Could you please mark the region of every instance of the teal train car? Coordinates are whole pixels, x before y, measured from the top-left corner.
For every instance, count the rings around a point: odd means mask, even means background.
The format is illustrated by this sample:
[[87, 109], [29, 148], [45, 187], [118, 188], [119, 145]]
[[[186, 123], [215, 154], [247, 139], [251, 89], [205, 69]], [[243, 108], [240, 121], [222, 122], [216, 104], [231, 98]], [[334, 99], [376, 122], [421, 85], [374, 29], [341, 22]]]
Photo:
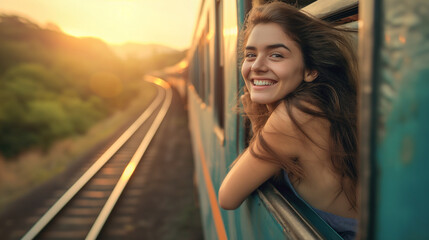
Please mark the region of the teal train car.
[[[429, 147], [429, 42], [429, 3], [425, 0], [364, 0], [288, 0], [287, 2], [321, 19], [356, 29], [355, 39], [359, 60], [360, 77], [359, 88], [359, 128], [360, 190], [359, 194], [360, 210], [359, 226], [357, 239], [429, 239], [426, 229], [429, 224], [428, 212], [429, 192], [426, 188], [429, 182], [429, 161], [424, 153]], [[195, 178], [198, 189], [205, 239], [340, 239], [342, 238], [308, 207], [301, 204], [293, 194], [281, 193], [276, 185], [268, 181], [256, 191], [235, 211], [225, 211], [219, 207], [217, 199], [218, 190], [232, 162], [246, 147], [249, 131], [249, 123], [235, 110], [243, 81], [240, 74], [240, 62], [238, 50], [240, 31], [246, 15], [253, 5], [264, 4], [264, 0], [203, 0], [193, 38], [193, 42], [186, 59], [177, 66], [185, 76], [184, 82], [175, 81], [187, 103], [193, 147], [195, 167]]]

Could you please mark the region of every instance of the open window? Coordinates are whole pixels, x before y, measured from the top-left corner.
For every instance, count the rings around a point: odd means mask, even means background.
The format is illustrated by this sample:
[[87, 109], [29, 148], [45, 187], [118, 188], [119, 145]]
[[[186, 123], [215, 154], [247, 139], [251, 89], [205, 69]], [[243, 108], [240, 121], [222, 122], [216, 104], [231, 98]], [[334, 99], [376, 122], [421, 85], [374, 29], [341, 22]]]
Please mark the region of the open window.
[[[258, 196], [266, 207], [282, 226], [289, 236], [298, 239], [342, 239], [331, 227], [314, 212], [314, 210], [300, 200], [292, 191], [281, 184], [270, 181], [260, 187], [257, 191]], [[295, 6], [308, 13], [323, 20], [331, 22], [336, 25], [343, 25], [352, 29], [356, 29], [356, 33], [350, 33], [355, 35], [356, 43], [357, 50], [358, 4], [358, 0], [285, 0], [284, 2]], [[247, 4], [255, 6], [265, 3], [267, 1], [261, 0], [253, 0]], [[251, 135], [249, 123], [245, 123], [246, 132], [245, 137], [248, 141]]]

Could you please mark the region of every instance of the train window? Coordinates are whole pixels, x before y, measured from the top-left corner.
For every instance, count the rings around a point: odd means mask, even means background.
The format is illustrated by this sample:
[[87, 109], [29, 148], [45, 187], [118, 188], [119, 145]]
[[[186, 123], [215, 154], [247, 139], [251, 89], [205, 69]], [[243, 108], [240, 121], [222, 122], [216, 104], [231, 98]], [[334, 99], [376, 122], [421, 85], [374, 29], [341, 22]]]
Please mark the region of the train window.
[[[284, 228], [289, 230], [298, 239], [342, 239], [338, 234], [307, 205], [303, 204], [290, 190], [281, 183], [270, 181], [260, 187], [257, 191], [258, 196], [267, 208]], [[357, 30], [358, 10], [358, 0], [284, 0], [283, 2], [293, 5], [314, 16], [337, 25], [342, 25], [348, 28]], [[256, 6], [268, 2], [267, 0], [252, 0], [252, 6]], [[247, 129], [245, 136], [251, 135], [249, 126], [244, 127]], [[353, 33], [357, 39], [357, 34]]]
[[223, 22], [222, 17], [223, 13], [222, 8], [222, 1], [216, 1], [216, 14], [215, 53], [215, 59], [214, 96], [214, 112], [216, 120], [217, 120], [218, 128], [215, 128], [216, 135], [217, 135], [219, 139], [223, 144], [224, 136], [223, 130], [224, 128], [224, 80], [224, 54], [223, 31]]
[[198, 46], [192, 58], [192, 65], [190, 66], [191, 78], [191, 82], [194, 87], [194, 88], [198, 93], [199, 87], [199, 80], [198, 82], [199, 77], [200, 73], [199, 75], [200, 68], [198, 64], [199, 62], [199, 55]]
[[198, 56], [199, 54], [198, 61], [199, 59], [198, 65], [200, 66], [198, 72], [199, 70], [198, 81], [198, 93], [201, 99], [204, 101], [205, 99], [206, 72], [206, 66], [205, 68], [206, 63], [205, 50], [205, 34], [206, 36], [205, 32], [200, 39], [200, 42], [198, 48]]
[[205, 69], [204, 75], [202, 81], [204, 82], [204, 86], [202, 90], [204, 92], [203, 96], [204, 95], [203, 99], [206, 104], [210, 103], [209, 102], [210, 90], [211, 68], [212, 65], [210, 53], [210, 41], [213, 34], [210, 31], [210, 27], [209, 16], [207, 16], [207, 20], [206, 25], [202, 39], [204, 63], [205, 64], [203, 68]]
[[207, 104], [209, 103], [210, 89], [211, 64], [209, 41], [211, 37], [209, 31], [209, 21], [207, 17], [206, 29], [204, 28], [200, 37], [193, 56], [192, 60], [191, 73], [192, 73], [191, 80], [196, 92], [203, 103]]

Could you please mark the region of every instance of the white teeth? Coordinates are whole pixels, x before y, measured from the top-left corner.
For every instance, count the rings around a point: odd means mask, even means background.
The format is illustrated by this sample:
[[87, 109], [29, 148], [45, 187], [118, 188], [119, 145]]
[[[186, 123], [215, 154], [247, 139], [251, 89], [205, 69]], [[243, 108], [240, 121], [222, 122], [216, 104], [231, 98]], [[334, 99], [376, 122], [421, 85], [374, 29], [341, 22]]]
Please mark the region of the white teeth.
[[255, 80], [253, 81], [254, 85], [259, 86], [267, 86], [275, 84], [271, 81], [265, 80]]

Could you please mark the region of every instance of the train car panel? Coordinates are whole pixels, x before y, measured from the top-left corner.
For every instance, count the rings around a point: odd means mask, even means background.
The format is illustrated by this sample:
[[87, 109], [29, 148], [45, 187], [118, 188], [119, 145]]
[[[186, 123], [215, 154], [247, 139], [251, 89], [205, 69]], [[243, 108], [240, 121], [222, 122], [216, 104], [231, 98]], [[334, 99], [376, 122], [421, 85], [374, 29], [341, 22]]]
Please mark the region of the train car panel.
[[[217, 204], [217, 190], [228, 170], [228, 166], [243, 149], [246, 141], [246, 130], [243, 126], [243, 120], [238, 113], [232, 110], [237, 102], [237, 93], [243, 84], [240, 76], [237, 50], [239, 29], [250, 5], [264, 1], [219, 1], [203, 1], [198, 25], [194, 36], [195, 40], [188, 57], [189, 65], [190, 85], [188, 89], [188, 97], [191, 129], [195, 130], [192, 134], [197, 177], [200, 191], [200, 199], [206, 239], [228, 238], [233, 239], [268, 239], [339, 238], [333, 230], [304, 206], [299, 206], [291, 196], [284, 197], [276, 193], [277, 189], [268, 182], [257, 191], [236, 211], [222, 211]], [[361, 232], [374, 235], [375, 227], [383, 226], [377, 233], [377, 239], [386, 236], [407, 236], [410, 228], [417, 232], [427, 221], [416, 216], [415, 208], [402, 208], [398, 214], [409, 222], [412, 216], [421, 223], [404, 228], [395, 235], [389, 232], [390, 226], [396, 226], [395, 229], [401, 229], [405, 222], [393, 223], [386, 217], [392, 206], [378, 203], [373, 195], [369, 201], [373, 203], [365, 205], [369, 210], [361, 215], [371, 215], [370, 219], [363, 217], [363, 223], [371, 226]], [[357, 28], [357, 0], [338, 1], [320, 0], [303, 9], [323, 19], [341, 24], [351, 21], [352, 28]], [[418, 183], [410, 181], [399, 183], [385, 179], [395, 179], [403, 173], [411, 180], [417, 168], [424, 169], [424, 164], [410, 160], [410, 168], [404, 172], [395, 170], [383, 160], [379, 160], [377, 169], [386, 169], [389, 173], [371, 180], [369, 184], [372, 188], [363, 192], [379, 191], [383, 195], [395, 197], [394, 203], [398, 209], [405, 204], [403, 196], [398, 196], [391, 184], [406, 187]], [[387, 147], [404, 142], [396, 141], [396, 134], [387, 141], [377, 156], [381, 158], [388, 155]], [[404, 140], [411, 148], [421, 146], [415, 144], [413, 140]], [[418, 139], [425, 143], [427, 138], [413, 135], [410, 139]], [[398, 40], [403, 44], [409, 40], [399, 35]], [[426, 202], [427, 195], [422, 193], [418, 195]], [[378, 184], [383, 184], [383, 191], [373, 186]], [[425, 177], [420, 176], [417, 181], [428, 181]], [[380, 41], [380, 35], [372, 33], [377, 38], [375, 42]], [[389, 114], [377, 116], [378, 118], [387, 118]], [[383, 83], [382, 87], [375, 85], [385, 90], [387, 84]], [[379, 209], [376, 214], [371, 213], [372, 209]], [[420, 79], [420, 77], [409, 76], [413, 79]], [[414, 159], [414, 151], [410, 159]], [[382, 8], [377, 3], [375, 7]], [[422, 95], [423, 90], [417, 92]], [[392, 50], [387, 48], [386, 52]]]
[[427, 155], [429, 139], [429, 113], [427, 105], [429, 101], [428, 67], [429, 53], [429, 29], [427, 25], [429, 18], [429, 3], [423, 0], [401, 1], [385, 0], [381, 2], [362, 2], [363, 16], [366, 20], [362, 26], [359, 49], [362, 72], [362, 95], [361, 120], [363, 124], [361, 130], [362, 161], [364, 169], [362, 183], [365, 190], [362, 201], [361, 238], [388, 239], [428, 239], [427, 227], [429, 223], [427, 216], [429, 195], [425, 187], [429, 182], [429, 177], [426, 171], [429, 166]]
[[[192, 114], [196, 119], [191, 122], [193, 127], [198, 126], [200, 133], [194, 138], [203, 140], [197, 140], [197, 144], [199, 149], [200, 159], [196, 161], [201, 164], [197, 167], [202, 169], [206, 165], [210, 178], [211, 183], [214, 189], [218, 188], [227, 170], [227, 166], [235, 159], [237, 152], [243, 148], [243, 144], [238, 144], [244, 142], [243, 129], [238, 127], [242, 120], [233, 109], [236, 105], [238, 89], [242, 87], [242, 81], [239, 77], [237, 58], [237, 37], [238, 29], [237, 8], [233, 5], [228, 5], [220, 7], [217, 5], [217, 10], [221, 9], [225, 11], [223, 15], [223, 39], [216, 39], [225, 50], [224, 54], [225, 58], [218, 60], [220, 66], [221, 61], [228, 67], [224, 73], [224, 79], [229, 79], [231, 82], [226, 83], [225, 94], [225, 102], [229, 103], [225, 108], [232, 111], [225, 111], [225, 119], [227, 128], [223, 130], [226, 135], [225, 144], [222, 140], [222, 126], [218, 126], [212, 122], [213, 116], [213, 109], [210, 104], [214, 102], [210, 99], [211, 92], [207, 91], [207, 82], [216, 82], [214, 81], [207, 81], [207, 73], [212, 65], [208, 63], [207, 53], [210, 54], [207, 50], [207, 44], [203, 40], [207, 35], [207, 28], [198, 27], [196, 39], [200, 39], [196, 48], [194, 58], [194, 63], [205, 69], [192, 69], [199, 81], [193, 81], [197, 87], [196, 94], [192, 95], [197, 97], [189, 101], [201, 103], [190, 107]], [[235, 212], [226, 212], [222, 214], [231, 215], [225, 217], [225, 221], [232, 220], [226, 224], [230, 236], [236, 236], [241, 239], [243, 238], [252, 239], [256, 236], [268, 235], [264, 230], [271, 229], [263, 225], [271, 226], [278, 223], [274, 219], [265, 209], [260, 213], [253, 211], [260, 217], [254, 217], [249, 215], [249, 211], [244, 208]], [[211, 18], [205, 16], [210, 14], [209, 7], [204, 6], [201, 15], [201, 19], [210, 19]], [[213, 205], [213, 200], [203, 196], [201, 200], [206, 201], [211, 200], [212, 206], [211, 214], [214, 214], [218, 207]], [[283, 230], [279, 225], [277, 233], [273, 233], [272, 228], [269, 232], [274, 236], [283, 235]], [[216, 142], [211, 136], [210, 126], [215, 126], [214, 131], [218, 139]], [[271, 219], [271, 221], [264, 221], [262, 225], [260, 221], [247, 222], [248, 219]], [[251, 208], [260, 208], [261, 204], [258, 198], [254, 198], [259, 202]], [[206, 156], [204, 149], [211, 149], [210, 154]], [[205, 216], [207, 223], [213, 222], [210, 218]], [[216, 85], [211, 85], [209, 89], [216, 89]], [[208, 20], [206, 22], [202, 21], [201, 25], [207, 25]], [[203, 123], [204, 126], [197, 125], [196, 122]], [[214, 233], [207, 233], [207, 236], [212, 236]], [[198, 178], [206, 177], [200, 174]], [[209, 211], [203, 215], [210, 215]], [[223, 149], [224, 145], [230, 148]], [[210, 41], [211, 37], [206, 39]], [[216, 69], [215, 65], [212, 69]], [[222, 54], [218, 56], [221, 58]]]
[[[394, 0], [373, 1], [341, 0], [284, 0], [290, 3], [297, 2], [303, 10], [324, 20], [353, 29], [358, 29], [359, 39], [359, 60], [361, 76], [360, 89], [360, 160], [362, 164], [361, 183], [360, 227], [358, 239], [426, 239], [425, 228], [429, 223], [425, 216], [428, 211], [426, 203], [429, 199], [429, 194], [421, 190], [421, 184], [429, 181], [424, 171], [429, 165], [424, 159], [424, 150], [429, 140], [426, 124], [429, 114], [423, 106], [428, 102], [426, 85], [424, 80], [427, 72], [426, 62], [427, 54], [422, 50], [427, 44], [427, 28], [423, 27], [427, 15], [423, 14], [429, 7], [425, 1], [414, 0], [404, 3]], [[248, 132], [245, 121], [235, 109], [238, 101], [237, 96], [243, 84], [239, 68], [239, 45], [238, 38], [245, 15], [252, 5], [265, 3], [265, 0], [211, 1], [205, 0], [202, 5], [198, 24], [187, 60], [189, 64], [188, 99], [190, 122], [203, 223], [206, 239], [342, 239], [335, 231], [306, 205], [296, 200], [296, 196], [269, 182], [264, 184], [243, 203], [239, 209], [230, 212], [220, 209], [217, 203], [217, 191], [228, 170], [229, 166], [246, 145]]]
[[[198, 23], [194, 37], [194, 43], [189, 54], [189, 76], [191, 85], [188, 92], [190, 121], [194, 146], [194, 153], [196, 165], [197, 178], [205, 181], [199, 181], [200, 201], [204, 202], [202, 206], [202, 216], [205, 229], [205, 238], [210, 239], [221, 238], [227, 236], [231, 239], [277, 239], [282, 238], [299, 239], [305, 237], [320, 238], [324, 236], [338, 237], [334, 231], [322, 221], [316, 228], [308, 222], [321, 222], [310, 213], [304, 218], [300, 212], [309, 211], [302, 206], [297, 206], [272, 192], [275, 187], [266, 187], [259, 190], [243, 203], [242, 207], [235, 211], [228, 211], [220, 210], [217, 204], [217, 190], [226, 174], [229, 166], [246, 144], [247, 129], [243, 128], [244, 120], [235, 109], [238, 101], [237, 94], [244, 84], [239, 71], [238, 46], [238, 35], [244, 20], [244, 15], [250, 8], [252, 1], [245, 1], [229, 2], [220, 0], [211, 2], [207, 1], [203, 2]], [[252, 4], [258, 4], [256, 0]]]
[[[215, 101], [218, 105], [219, 101], [214, 99], [214, 91], [220, 92], [214, 83], [215, 78], [219, 72], [216, 67], [218, 61], [210, 56], [215, 56], [215, 49], [217, 44], [216, 31], [216, 22], [218, 22], [215, 15], [215, 3], [210, 1], [204, 1], [201, 6], [200, 18], [194, 38], [199, 40], [190, 51], [193, 65], [189, 67], [192, 73], [191, 82], [197, 83], [188, 89], [189, 101], [190, 124], [194, 130], [193, 137], [194, 154], [196, 166], [196, 171], [198, 182], [200, 201], [205, 204], [202, 207], [202, 216], [204, 224], [214, 227], [212, 228], [205, 228], [205, 239], [226, 239], [225, 229], [217, 202], [217, 192], [214, 190], [219, 188], [219, 179], [221, 179], [220, 169], [223, 169], [220, 165], [225, 163], [224, 159], [223, 146], [222, 132], [219, 122], [220, 117], [214, 117], [216, 110], [220, 108], [214, 105]], [[213, 139], [213, 135], [216, 135], [216, 140]], [[215, 153], [209, 156], [207, 153]]]

